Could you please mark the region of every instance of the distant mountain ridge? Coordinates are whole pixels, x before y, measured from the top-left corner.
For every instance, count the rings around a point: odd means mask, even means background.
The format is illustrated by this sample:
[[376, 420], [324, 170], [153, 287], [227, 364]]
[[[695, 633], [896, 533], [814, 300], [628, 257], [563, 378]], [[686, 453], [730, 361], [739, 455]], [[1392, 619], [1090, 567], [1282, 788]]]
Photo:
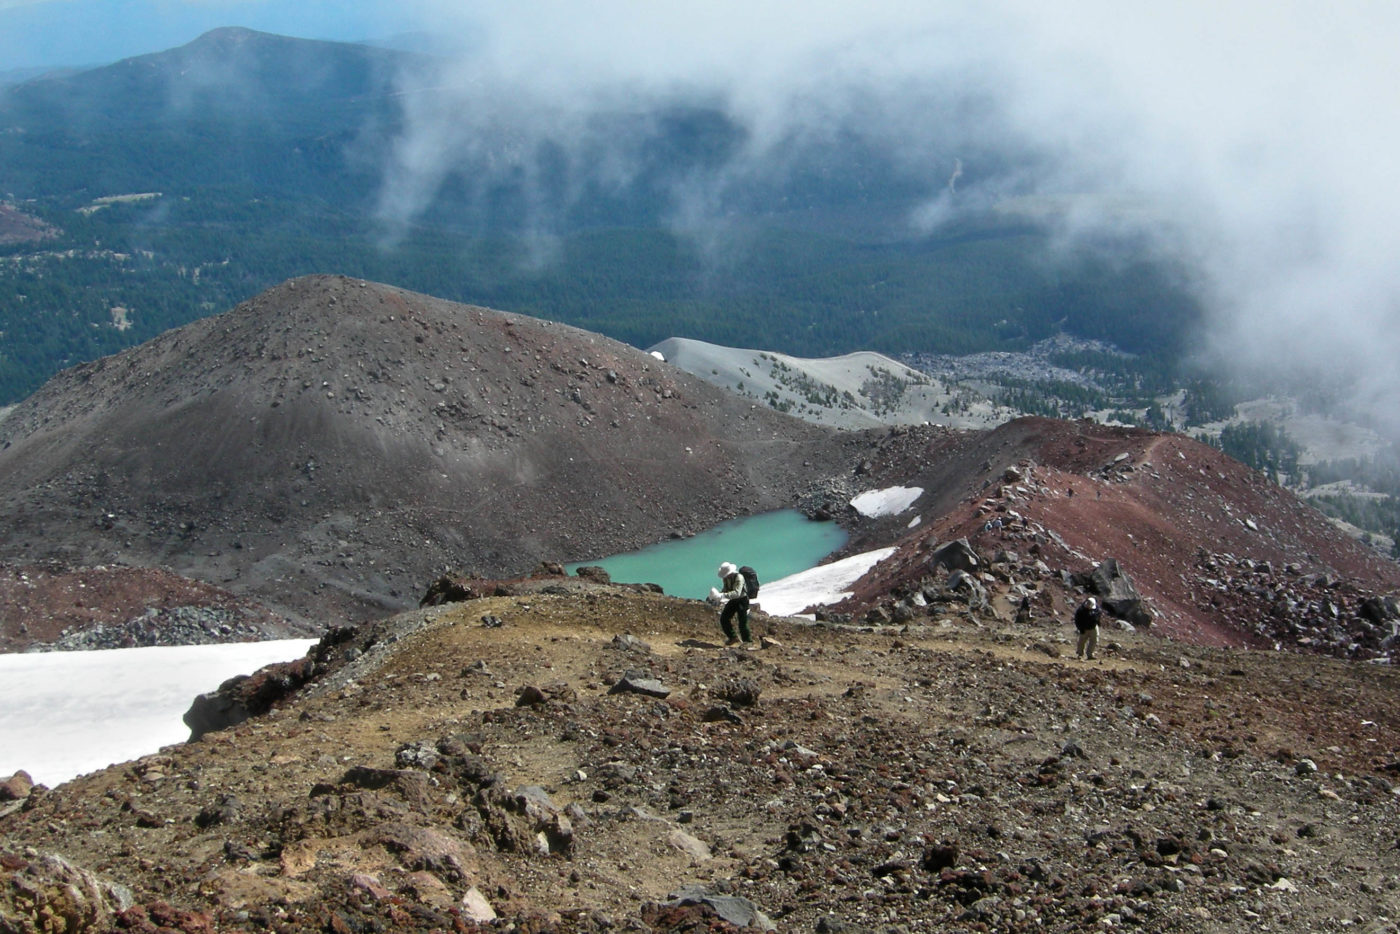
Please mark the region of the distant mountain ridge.
[[[357, 44], [285, 37], [239, 27], [227, 27], [208, 32], [189, 43], [173, 49], [137, 56], [73, 74], [44, 77], [14, 90], [8, 103], [18, 107], [41, 100], [48, 105], [66, 105], [70, 112], [82, 112], [101, 104], [122, 105], [99, 115], [112, 122], [137, 122], [153, 115], [155, 105], [163, 101], [178, 108], [214, 108], [198, 116], [214, 120], [228, 113], [252, 114], [234, 107], [253, 103], [287, 113], [299, 105], [355, 99], [383, 93], [396, 67], [409, 56], [404, 53]], [[229, 93], [241, 85], [265, 92], [256, 98]]]
[[683, 338], [670, 338], [649, 348], [668, 362], [707, 381], [809, 422], [843, 428], [868, 428], [883, 425], [935, 424], [963, 428], [988, 428], [1015, 416], [1015, 412], [982, 400], [955, 409], [959, 394], [955, 388], [883, 355], [867, 351], [820, 359], [800, 358], [775, 352], [726, 347]]
[[[49, 196], [97, 186], [99, 195], [151, 189], [180, 191], [194, 185], [257, 184], [265, 193], [302, 194], [297, 185], [310, 186], [310, 193], [335, 194], [325, 183], [327, 170], [355, 172], [338, 150], [359, 128], [389, 116], [386, 100], [394, 81], [414, 55], [354, 44], [295, 39], [228, 27], [211, 32], [180, 48], [131, 58], [94, 69], [36, 79], [0, 92], [0, 124], [22, 131], [20, 138], [0, 142], [0, 152], [16, 190]], [[141, 151], [142, 140], [157, 151]]]

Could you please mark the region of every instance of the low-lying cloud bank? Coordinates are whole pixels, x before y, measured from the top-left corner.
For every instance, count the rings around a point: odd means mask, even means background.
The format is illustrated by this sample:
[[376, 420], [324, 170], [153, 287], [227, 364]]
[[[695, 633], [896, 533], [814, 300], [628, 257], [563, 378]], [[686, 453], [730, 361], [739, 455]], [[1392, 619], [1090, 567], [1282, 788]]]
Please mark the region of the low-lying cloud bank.
[[1322, 8], [1303, 2], [1182, 3], [1147, 7], [1092, 0], [1057, 6], [1010, 0], [981, 3], [874, 2], [649, 4], [606, 0], [596, 4], [428, 4], [423, 23], [454, 50], [440, 72], [414, 76], [382, 191], [381, 212], [389, 221], [406, 222], [429, 208], [458, 165], [475, 164], [482, 199], [506, 177], [527, 190], [524, 224], [543, 233], [582, 191], [620, 192], [655, 170], [658, 148], [676, 129], [654, 121], [666, 107], [703, 108], [723, 115], [725, 125], [686, 138], [686, 171], [665, 179], [668, 219], [678, 228], [709, 236], [757, 188], [791, 194], [799, 178], [829, 186], [880, 183], [912, 236], [934, 232], [971, 212], [1014, 209], [1057, 225], [1067, 249], [1112, 235], [1143, 238], [1187, 269], [1210, 314], [1201, 354], [1349, 395], [1392, 432], [1400, 427], [1386, 402], [1400, 389], [1400, 370], [1390, 365], [1400, 345], [1400, 238], [1394, 222], [1400, 198], [1388, 160], [1400, 135], [1400, 76], [1392, 51], [1400, 37], [1400, 6], [1365, 2]]

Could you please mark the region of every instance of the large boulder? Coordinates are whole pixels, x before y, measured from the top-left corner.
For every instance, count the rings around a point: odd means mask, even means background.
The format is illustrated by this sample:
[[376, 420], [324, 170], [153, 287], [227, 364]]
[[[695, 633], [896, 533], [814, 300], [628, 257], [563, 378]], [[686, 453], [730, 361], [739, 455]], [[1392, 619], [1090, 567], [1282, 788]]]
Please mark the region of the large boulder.
[[224, 681], [217, 690], [197, 696], [182, 718], [191, 731], [190, 742], [198, 741], [207, 733], [225, 729], [267, 712], [276, 704], [290, 696], [312, 679], [316, 668], [314, 660], [308, 657], [296, 661], [269, 665], [250, 675], [239, 675]]
[[18, 801], [28, 797], [35, 786], [32, 777], [23, 770], [19, 770], [9, 777], [0, 781], [0, 802]]
[[979, 608], [986, 604], [987, 598], [986, 590], [978, 580], [972, 574], [959, 570], [954, 570], [949, 576], [946, 586], [949, 591], [960, 594], [966, 599], [969, 607], [974, 609]]
[[980, 566], [980, 559], [965, 537], [942, 545], [930, 555], [929, 564], [932, 569], [943, 567], [952, 571], [975, 572]]
[[763, 932], [777, 930], [775, 923], [748, 898], [718, 893], [701, 884], [691, 884], [683, 887], [671, 893], [670, 900], [657, 907], [665, 909], [684, 909], [690, 907], [700, 907], [733, 927], [748, 929], [753, 928]]
[[650, 672], [639, 669], [628, 670], [628, 671], [612, 685], [608, 694], [636, 693], [664, 699], [669, 696], [671, 690]]
[[1152, 616], [1143, 604], [1143, 600], [1132, 581], [1122, 570], [1115, 558], [1107, 558], [1098, 564], [1088, 576], [1088, 587], [1098, 598], [1103, 609], [1111, 615], [1137, 626], [1151, 626]]
[[1373, 595], [1363, 600], [1359, 608], [1359, 615], [1364, 619], [1378, 625], [1389, 623], [1400, 618], [1400, 609], [1397, 605], [1395, 597], [1391, 596], [1377, 596]]
[[479, 599], [490, 595], [488, 591], [482, 588], [480, 580], [449, 575], [443, 575], [431, 583], [419, 603], [420, 608]]

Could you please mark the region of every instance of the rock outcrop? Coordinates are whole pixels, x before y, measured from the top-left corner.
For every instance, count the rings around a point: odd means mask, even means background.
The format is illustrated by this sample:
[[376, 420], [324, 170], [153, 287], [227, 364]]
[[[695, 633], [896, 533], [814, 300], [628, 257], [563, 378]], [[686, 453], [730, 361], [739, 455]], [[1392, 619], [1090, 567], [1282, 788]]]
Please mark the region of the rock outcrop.
[[1106, 558], [1094, 567], [1087, 577], [1087, 588], [1098, 597], [1101, 606], [1112, 616], [1136, 626], [1150, 626], [1153, 618], [1143, 604], [1143, 599], [1130, 578], [1123, 572], [1116, 558]]

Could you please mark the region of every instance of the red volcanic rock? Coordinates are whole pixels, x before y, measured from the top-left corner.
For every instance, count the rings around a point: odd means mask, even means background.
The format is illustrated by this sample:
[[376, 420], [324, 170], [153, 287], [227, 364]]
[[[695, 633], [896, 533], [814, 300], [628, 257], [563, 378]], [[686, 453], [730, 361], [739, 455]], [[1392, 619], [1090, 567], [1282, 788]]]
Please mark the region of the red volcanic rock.
[[[1208, 645], [1322, 647], [1317, 637], [1277, 623], [1276, 601], [1240, 591], [1200, 564], [1198, 556], [1216, 554], [1275, 570], [1293, 567], [1299, 576], [1323, 577], [1350, 593], [1341, 615], [1367, 620], [1355, 628], [1363, 644], [1377, 647], [1393, 634], [1390, 622], [1375, 622], [1377, 601], [1400, 588], [1400, 566], [1350, 538], [1313, 507], [1217, 450], [1181, 435], [1041, 418], [1026, 418], [965, 438], [951, 449], [946, 438], [931, 444], [921, 473], [907, 451], [871, 468], [878, 478], [926, 487], [919, 523], [903, 534], [898, 550], [853, 587], [853, 597], [832, 611], [857, 616], [899, 597], [940, 589], [945, 575], [930, 566], [939, 544], [965, 538], [977, 554], [993, 563], [999, 554], [1017, 559], [992, 569], [1001, 593], [1018, 586], [1038, 594], [1039, 613], [1066, 621], [1089, 573], [1110, 557], [1132, 581], [1156, 632], [1174, 639]], [[1334, 632], [1323, 649], [1331, 655], [1343, 638]], [[847, 550], [886, 544], [858, 538]], [[1016, 465], [1018, 480], [1006, 481], [1005, 467]], [[951, 478], [948, 463], [960, 465]]]
[[290, 696], [310, 680], [316, 670], [314, 660], [309, 657], [295, 661], [269, 665], [250, 675], [238, 675], [223, 682], [217, 690], [197, 696], [182, 718], [191, 731], [190, 741], [197, 741], [207, 733], [227, 728], [271, 709], [274, 705]]
[[8, 778], [0, 782], [0, 801], [15, 801], [28, 797], [33, 787], [33, 780], [27, 772], [20, 770]]

